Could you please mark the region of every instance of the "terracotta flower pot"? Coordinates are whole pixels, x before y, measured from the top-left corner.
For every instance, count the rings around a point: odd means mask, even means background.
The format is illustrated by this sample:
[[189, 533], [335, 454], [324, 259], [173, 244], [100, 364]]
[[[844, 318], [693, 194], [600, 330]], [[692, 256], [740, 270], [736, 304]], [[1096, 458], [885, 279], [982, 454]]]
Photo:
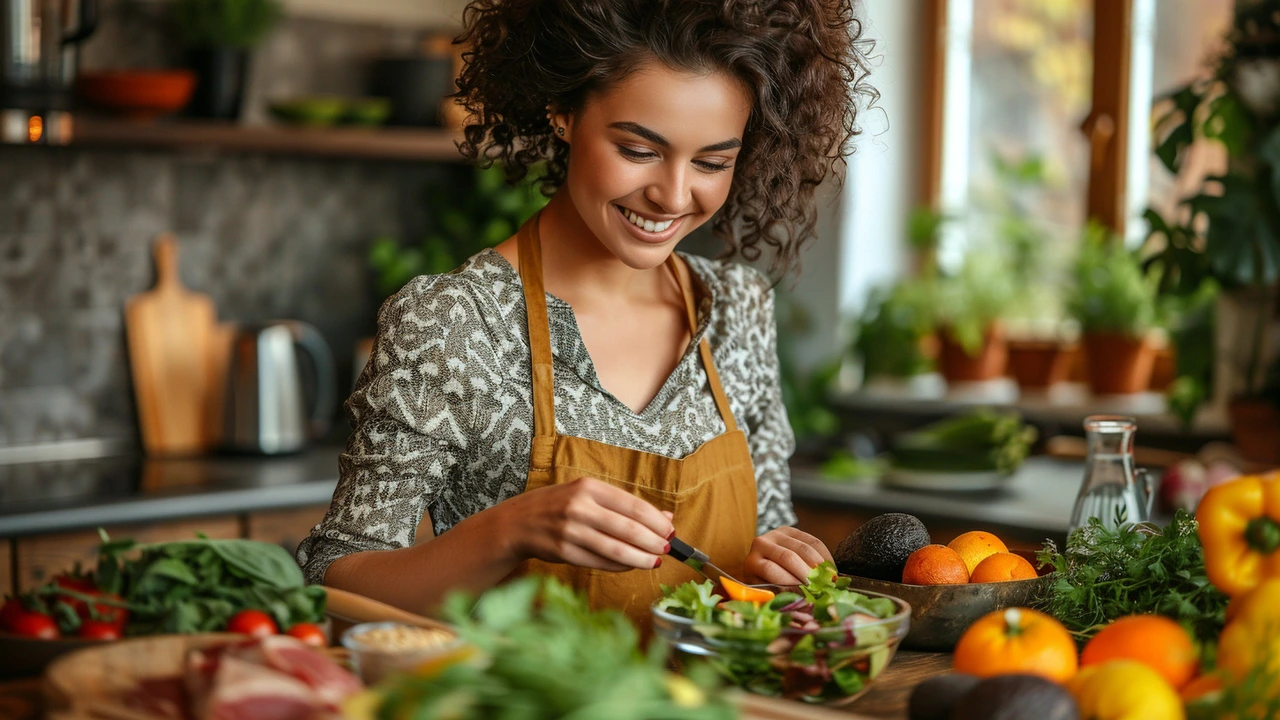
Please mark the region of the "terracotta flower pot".
[[1155, 350], [1152, 375], [1150, 383], [1150, 390], [1159, 392], [1164, 391], [1177, 379], [1177, 362], [1175, 348], [1171, 345], [1166, 345]]
[[1238, 396], [1229, 401], [1228, 411], [1231, 419], [1233, 440], [1245, 458], [1256, 462], [1280, 465], [1280, 409], [1266, 399], [1250, 397]]
[[986, 331], [983, 344], [976, 355], [970, 356], [952, 336], [948, 330], [944, 329], [939, 334], [939, 354], [938, 361], [939, 371], [949, 383], [984, 381], [1001, 377], [1004, 373], [1008, 362], [1008, 348], [1005, 338], [1003, 328], [995, 324]]
[[1009, 373], [1017, 382], [1020, 388], [1034, 390], [1043, 390], [1066, 380], [1070, 372], [1073, 358], [1073, 348], [1054, 341], [1009, 341], [1008, 346], [1008, 365]]
[[1145, 338], [1135, 338], [1124, 334], [1091, 332], [1084, 335], [1084, 342], [1089, 384], [1093, 393], [1099, 395], [1141, 393], [1149, 388], [1155, 357], [1155, 347]]

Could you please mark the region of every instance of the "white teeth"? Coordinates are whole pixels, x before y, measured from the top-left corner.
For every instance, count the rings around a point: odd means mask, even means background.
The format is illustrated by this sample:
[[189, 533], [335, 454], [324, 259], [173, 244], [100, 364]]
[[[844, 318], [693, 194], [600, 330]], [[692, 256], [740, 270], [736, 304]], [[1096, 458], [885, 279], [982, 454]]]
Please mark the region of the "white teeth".
[[620, 208], [623, 212], [624, 216], [633, 224], [648, 232], [653, 233], [662, 232], [670, 227], [674, 220], [656, 222], [642, 218], [635, 213], [625, 208]]

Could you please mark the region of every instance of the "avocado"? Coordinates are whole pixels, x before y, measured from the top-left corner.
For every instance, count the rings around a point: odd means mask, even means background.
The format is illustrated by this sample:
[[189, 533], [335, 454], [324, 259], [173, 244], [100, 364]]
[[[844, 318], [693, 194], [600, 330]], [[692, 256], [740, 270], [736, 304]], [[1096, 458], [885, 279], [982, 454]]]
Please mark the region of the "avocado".
[[833, 555], [838, 570], [844, 574], [900, 583], [903, 569], [908, 557], [919, 548], [931, 544], [931, 538], [923, 523], [912, 515], [901, 513], [888, 513], [874, 517], [856, 529], [838, 545]]
[[1063, 687], [1043, 677], [1026, 674], [1007, 674], [987, 678], [978, 683], [955, 703], [950, 716], [951, 720], [1079, 720], [1081, 715], [1074, 697]]
[[947, 673], [930, 678], [916, 685], [909, 698], [908, 707], [908, 720], [949, 720], [952, 709], [957, 700], [969, 692], [980, 680], [975, 676], [963, 673]]

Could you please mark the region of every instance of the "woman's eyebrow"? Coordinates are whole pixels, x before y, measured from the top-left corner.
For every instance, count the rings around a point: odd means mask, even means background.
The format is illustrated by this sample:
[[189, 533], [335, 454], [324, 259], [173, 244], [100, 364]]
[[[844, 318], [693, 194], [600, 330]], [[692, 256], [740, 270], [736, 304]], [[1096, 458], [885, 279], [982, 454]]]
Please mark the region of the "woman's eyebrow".
[[[639, 136], [662, 147], [669, 147], [670, 143], [660, 134], [637, 123], [625, 121], [610, 123], [609, 127], [619, 129]], [[725, 150], [741, 147], [742, 143], [739, 138], [732, 138], [700, 148], [698, 152], [705, 152]]]

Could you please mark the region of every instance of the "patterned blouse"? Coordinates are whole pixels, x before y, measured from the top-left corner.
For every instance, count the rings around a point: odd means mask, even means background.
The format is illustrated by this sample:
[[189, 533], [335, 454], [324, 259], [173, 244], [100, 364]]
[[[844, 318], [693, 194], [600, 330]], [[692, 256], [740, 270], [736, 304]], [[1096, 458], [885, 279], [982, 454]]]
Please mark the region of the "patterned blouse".
[[[327, 514], [298, 548], [297, 557], [310, 583], [320, 583], [333, 560], [353, 552], [397, 549], [412, 545], [424, 511], [429, 511], [437, 535], [469, 516], [523, 492], [525, 486], [534, 424], [525, 304], [518, 272], [495, 250], [484, 250], [451, 273], [418, 277], [381, 307], [374, 350], [346, 406], [355, 430], [339, 460], [340, 478]], [[638, 415], [600, 384], [569, 304], [548, 294], [557, 432], [680, 459], [725, 430], [712, 397], [696, 346], [705, 334], [737, 422], [747, 437], [758, 485], [758, 534], [796, 521], [790, 498], [789, 460], [795, 442], [780, 395], [772, 289], [761, 273], [744, 266], [681, 254], [704, 289], [698, 328], [682, 359], [646, 409]]]

